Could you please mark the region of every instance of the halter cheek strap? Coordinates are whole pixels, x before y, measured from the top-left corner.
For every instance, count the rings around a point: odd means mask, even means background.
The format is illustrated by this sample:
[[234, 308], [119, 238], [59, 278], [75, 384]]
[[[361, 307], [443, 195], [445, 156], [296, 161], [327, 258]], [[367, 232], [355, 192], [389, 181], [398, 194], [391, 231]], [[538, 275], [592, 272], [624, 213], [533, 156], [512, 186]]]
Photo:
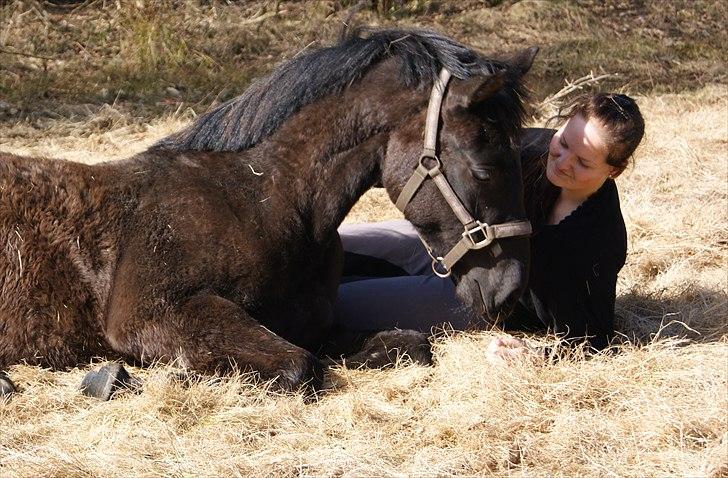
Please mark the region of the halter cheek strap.
[[415, 170], [401, 191], [395, 205], [402, 213], [426, 179], [432, 179], [464, 228], [461, 239], [444, 257], [435, 255], [434, 251], [421, 236], [419, 236], [432, 260], [433, 273], [441, 277], [448, 277], [451, 273], [452, 268], [469, 250], [480, 249], [489, 245], [496, 239], [508, 237], [526, 236], [531, 234], [532, 230], [530, 222], [525, 220], [492, 225], [474, 219], [457, 196], [441, 170], [442, 163], [436, 153], [436, 146], [439, 118], [443, 96], [451, 75], [448, 70], [442, 69], [432, 88], [426, 119], [424, 147]]

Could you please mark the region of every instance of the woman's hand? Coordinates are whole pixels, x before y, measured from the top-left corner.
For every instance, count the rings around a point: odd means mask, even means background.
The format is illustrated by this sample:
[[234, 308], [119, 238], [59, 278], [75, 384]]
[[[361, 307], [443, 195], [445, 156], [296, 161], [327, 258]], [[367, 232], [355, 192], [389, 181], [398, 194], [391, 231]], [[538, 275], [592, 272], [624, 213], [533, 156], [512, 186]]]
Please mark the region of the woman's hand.
[[499, 365], [504, 365], [510, 362], [525, 360], [535, 364], [543, 362], [543, 355], [535, 348], [530, 346], [523, 340], [510, 336], [498, 336], [491, 340], [486, 350], [486, 358], [492, 363]]

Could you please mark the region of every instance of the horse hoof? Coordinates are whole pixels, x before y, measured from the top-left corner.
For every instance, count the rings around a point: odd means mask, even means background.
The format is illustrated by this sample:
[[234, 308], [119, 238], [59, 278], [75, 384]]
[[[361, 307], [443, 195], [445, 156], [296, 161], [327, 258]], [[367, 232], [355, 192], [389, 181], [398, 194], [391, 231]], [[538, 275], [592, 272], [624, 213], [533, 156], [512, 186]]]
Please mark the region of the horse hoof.
[[406, 357], [413, 363], [432, 365], [432, 352], [428, 334], [412, 330], [392, 330], [378, 333], [366, 341], [361, 351], [345, 359], [346, 365], [350, 367], [385, 368], [395, 365], [400, 358]]
[[303, 351], [300, 357], [296, 361], [292, 361], [288, 368], [279, 370], [278, 375], [273, 384], [274, 389], [283, 392], [291, 392], [302, 391], [306, 395], [314, 395], [323, 388], [324, 378], [324, 366], [315, 356], [307, 351]]
[[9, 397], [9, 396], [17, 391], [17, 389], [14, 384], [4, 373], [0, 373], [0, 399], [5, 397]]
[[141, 385], [139, 381], [128, 373], [120, 363], [111, 363], [101, 367], [99, 371], [90, 371], [84, 378], [80, 386], [81, 392], [85, 395], [100, 399], [105, 401], [110, 400], [115, 392], [121, 389], [138, 389]]

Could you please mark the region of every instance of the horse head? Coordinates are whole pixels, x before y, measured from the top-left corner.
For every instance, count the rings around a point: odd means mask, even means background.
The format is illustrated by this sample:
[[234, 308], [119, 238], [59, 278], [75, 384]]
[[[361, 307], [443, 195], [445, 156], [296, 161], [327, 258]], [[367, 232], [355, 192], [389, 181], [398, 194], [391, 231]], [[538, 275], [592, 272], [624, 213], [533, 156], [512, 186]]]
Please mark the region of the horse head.
[[[439, 275], [453, 277], [458, 295], [478, 313], [491, 319], [511, 309], [526, 287], [528, 276], [529, 240], [530, 226], [525, 218], [519, 151], [517, 138], [523, 114], [520, 85], [522, 77], [530, 68], [537, 49], [531, 48], [495, 68], [489, 63], [491, 71], [464, 79], [452, 78], [444, 71], [435, 83], [430, 103], [423, 152], [422, 129], [425, 123], [423, 111], [407, 120], [391, 135], [382, 169], [382, 182], [407, 219], [414, 225], [433, 259], [433, 269]], [[433, 106], [440, 95], [441, 107]]]

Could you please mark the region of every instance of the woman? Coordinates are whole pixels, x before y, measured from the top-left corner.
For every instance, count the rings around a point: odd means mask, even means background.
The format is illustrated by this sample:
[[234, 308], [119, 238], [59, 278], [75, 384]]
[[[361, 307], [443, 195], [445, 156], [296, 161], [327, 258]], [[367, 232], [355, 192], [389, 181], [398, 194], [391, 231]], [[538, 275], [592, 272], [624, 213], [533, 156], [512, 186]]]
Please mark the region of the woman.
[[[547, 129], [526, 129], [522, 138], [522, 163], [528, 216], [534, 228], [531, 240], [532, 260], [528, 288], [513, 314], [505, 322], [506, 329], [534, 330], [549, 329], [571, 341], [586, 339], [594, 349], [604, 348], [612, 337], [617, 274], [624, 264], [627, 246], [625, 229], [614, 179], [625, 170], [644, 133], [644, 122], [637, 104], [627, 95], [600, 93], [576, 100], [560, 117], [566, 120], [558, 131]], [[345, 252], [344, 280], [339, 289], [336, 310], [338, 325], [355, 330], [381, 330], [395, 327], [425, 331], [448, 321], [456, 329], [466, 328], [478, 318], [456, 298], [453, 282], [435, 277], [430, 270], [430, 260], [410, 224], [402, 220], [374, 224], [342, 225], [340, 232]], [[525, 343], [515, 338], [499, 338], [490, 343], [489, 354], [496, 359], [524, 353]]]

